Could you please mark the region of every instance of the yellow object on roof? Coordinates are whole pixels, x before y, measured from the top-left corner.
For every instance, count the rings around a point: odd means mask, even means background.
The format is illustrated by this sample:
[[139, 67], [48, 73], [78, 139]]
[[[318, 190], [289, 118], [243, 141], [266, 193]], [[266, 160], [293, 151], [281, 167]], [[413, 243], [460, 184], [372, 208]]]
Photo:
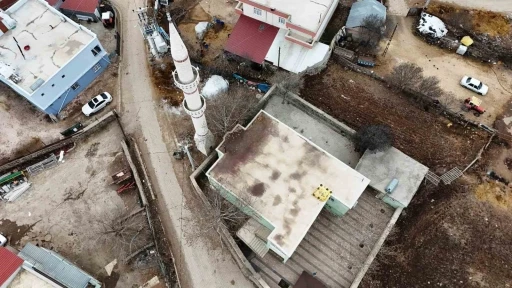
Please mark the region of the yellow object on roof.
[[317, 198], [319, 200], [323, 202], [327, 201], [330, 197], [332, 193], [332, 191], [320, 184], [320, 186], [314, 191], [313, 196]]
[[465, 36], [461, 39], [461, 43], [466, 46], [468, 46], [472, 45], [474, 41], [472, 39], [470, 36]]

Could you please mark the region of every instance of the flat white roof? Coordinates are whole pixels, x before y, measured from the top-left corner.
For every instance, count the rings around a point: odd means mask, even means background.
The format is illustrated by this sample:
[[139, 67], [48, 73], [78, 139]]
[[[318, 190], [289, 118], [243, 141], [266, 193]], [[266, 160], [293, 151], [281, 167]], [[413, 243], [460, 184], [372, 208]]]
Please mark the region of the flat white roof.
[[[39, 79], [46, 81], [95, 38], [94, 34], [86, 29], [70, 20], [48, 5], [45, 1], [35, 0], [21, 0], [7, 10], [7, 14], [17, 22], [15, 28], [0, 36], [0, 61], [10, 66], [22, 79], [17, 85], [30, 94], [34, 92], [30, 87]], [[23, 52], [25, 59], [20, 51], [20, 47]], [[13, 38], [19, 43], [19, 48]]]
[[272, 62], [275, 66], [279, 63], [279, 67], [291, 72], [299, 73], [321, 62], [327, 55], [329, 51], [329, 46], [319, 42], [314, 43], [313, 47], [310, 49], [285, 39], [285, 36], [288, 30], [284, 29], [280, 29], [266, 55], [265, 60]]
[[223, 155], [208, 172], [209, 177], [217, 182], [240, 199], [248, 201], [251, 207], [275, 227], [268, 238], [288, 255], [292, 255], [326, 203], [314, 198], [313, 193], [320, 184], [332, 190], [332, 196], [350, 208], [354, 206], [369, 183], [368, 179], [339, 160], [324, 151], [299, 134], [264, 111], [260, 112], [246, 128], [239, 126], [225, 136], [224, 140], [217, 149]]
[[295, 24], [311, 31], [316, 32], [324, 20], [326, 15], [333, 4], [335, 5], [339, 2], [336, 0], [251, 0], [254, 2], [267, 7], [272, 8], [284, 13], [291, 15], [291, 23]]
[[[381, 193], [385, 193], [390, 197], [407, 207], [410, 202], [417, 191], [429, 169], [424, 165], [395, 148], [393, 147], [383, 152], [379, 152], [373, 153], [367, 150], [361, 158], [355, 169], [370, 179], [370, 186]], [[387, 194], [385, 189], [394, 178], [399, 181], [393, 193]]]

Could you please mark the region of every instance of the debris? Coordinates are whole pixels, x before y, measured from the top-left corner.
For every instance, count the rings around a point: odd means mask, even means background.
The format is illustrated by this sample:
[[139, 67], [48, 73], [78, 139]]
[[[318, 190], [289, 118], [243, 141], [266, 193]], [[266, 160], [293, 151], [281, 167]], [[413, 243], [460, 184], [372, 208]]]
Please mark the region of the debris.
[[117, 266], [117, 259], [114, 259], [113, 261], [108, 264], [104, 267], [109, 277], [110, 276], [111, 276], [113, 270], [115, 266], [116, 264]]
[[417, 28], [418, 29], [420, 33], [425, 34], [431, 36], [435, 38], [439, 38], [444, 37], [447, 33], [448, 31], [443, 21], [437, 17], [423, 12], [421, 15], [421, 17], [419, 25]]
[[44, 241], [48, 242], [51, 241], [52, 237], [52, 235], [50, 234], [46, 234], [44, 237]]
[[207, 81], [205, 85], [202, 90], [202, 95], [207, 98], [212, 98], [223, 92], [227, 91], [229, 87], [229, 82], [222, 77], [217, 75], [212, 75]]
[[204, 37], [209, 27], [209, 23], [207, 22], [200, 22], [195, 26], [195, 30], [197, 39], [202, 40], [203, 40]]
[[160, 283], [160, 282], [158, 278], [158, 276], [155, 276], [152, 278], [143, 285], [139, 287], [141, 288], [150, 288], [155, 286]]
[[58, 161], [59, 163], [63, 163], [64, 162], [63, 158], [64, 156], [64, 152], [65, 151], [61, 150], [59, 156], [59, 160]]

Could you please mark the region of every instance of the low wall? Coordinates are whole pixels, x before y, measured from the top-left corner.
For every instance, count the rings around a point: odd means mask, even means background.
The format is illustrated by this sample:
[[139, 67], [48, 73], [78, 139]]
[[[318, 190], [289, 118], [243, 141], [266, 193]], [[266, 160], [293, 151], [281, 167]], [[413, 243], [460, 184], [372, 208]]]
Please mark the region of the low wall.
[[20, 157], [0, 166], [0, 175], [7, 171], [15, 168], [20, 167], [34, 159], [45, 155], [59, 149], [83, 138], [86, 137], [107, 125], [112, 121], [116, 119], [116, 114], [115, 110], [106, 114], [98, 119], [94, 121], [79, 132], [69, 137], [48, 145], [34, 152], [24, 156]]

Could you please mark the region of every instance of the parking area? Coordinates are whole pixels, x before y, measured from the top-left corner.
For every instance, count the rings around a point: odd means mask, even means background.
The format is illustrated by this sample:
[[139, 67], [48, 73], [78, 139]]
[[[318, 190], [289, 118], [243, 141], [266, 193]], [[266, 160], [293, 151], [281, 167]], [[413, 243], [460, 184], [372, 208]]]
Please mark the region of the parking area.
[[[461, 56], [452, 51], [444, 50], [436, 46], [430, 45], [414, 35], [412, 31], [414, 17], [407, 17], [389, 16], [398, 26], [386, 56], [379, 56], [378, 66], [373, 69], [381, 75], [387, 75], [398, 63], [411, 62], [423, 67], [424, 76], [435, 76], [439, 78], [441, 87], [448, 92], [452, 92], [461, 103], [468, 97], [476, 96], [482, 100], [486, 113], [477, 119], [472, 113], [461, 112], [468, 118], [492, 126], [497, 116], [503, 112], [505, 106], [512, 96], [512, 71], [507, 69], [498, 63], [481, 63]], [[487, 96], [479, 96], [459, 85], [461, 78], [466, 75], [476, 78], [490, 87]], [[387, 39], [380, 44], [386, 46]]]
[[[119, 194], [116, 190], [120, 186], [113, 183], [112, 175], [129, 167], [120, 144], [124, 135], [115, 120], [100, 130], [75, 143], [75, 147], [68, 151], [64, 157], [64, 162], [27, 179], [32, 185], [30, 189], [13, 202], [0, 202], [0, 233], [10, 238], [9, 245], [19, 249], [29, 242], [57, 252], [110, 287], [127, 287], [140, 286], [158, 273], [155, 253], [141, 253], [128, 265], [124, 261], [127, 257], [142, 247], [153, 242], [145, 214], [140, 208], [138, 195], [135, 189], [130, 189]], [[115, 259], [118, 263], [113, 274], [108, 276], [104, 267]]]

